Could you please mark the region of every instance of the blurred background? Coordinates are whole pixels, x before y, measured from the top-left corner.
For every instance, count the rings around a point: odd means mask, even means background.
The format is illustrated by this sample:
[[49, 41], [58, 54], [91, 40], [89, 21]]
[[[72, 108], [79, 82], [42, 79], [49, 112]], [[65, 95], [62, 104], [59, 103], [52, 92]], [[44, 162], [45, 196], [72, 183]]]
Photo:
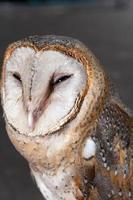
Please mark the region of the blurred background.
[[[27, 0], [19, 1], [15, 0], [5, 1], [0, 1], [0, 64], [2, 65], [3, 54], [8, 44], [12, 42], [27, 36], [36, 34], [40, 35], [47, 34], [54, 34], [71, 36], [83, 41], [93, 52], [99, 59], [102, 64], [104, 65], [105, 69], [115, 82], [123, 100], [127, 105], [133, 109], [133, 93], [132, 95], [133, 87], [133, 0]], [[0, 200], [43, 200], [30, 175], [28, 166], [26, 161], [19, 155], [11, 144], [6, 134], [6, 133], [1, 110], [0, 125], [0, 196]]]

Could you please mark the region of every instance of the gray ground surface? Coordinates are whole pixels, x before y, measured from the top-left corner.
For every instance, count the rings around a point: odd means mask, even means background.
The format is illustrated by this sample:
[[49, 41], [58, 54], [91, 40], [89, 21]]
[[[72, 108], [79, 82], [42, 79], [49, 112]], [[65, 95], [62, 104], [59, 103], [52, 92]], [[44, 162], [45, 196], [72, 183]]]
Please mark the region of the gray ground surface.
[[[129, 107], [133, 108], [132, 101], [133, 103], [133, 97], [132, 93], [133, 89], [133, 7], [122, 9], [115, 9], [112, 7], [100, 7], [102, 8], [84, 6], [80, 7], [51, 7], [53, 8], [45, 7], [38, 8], [18, 7], [0, 6], [0, 57], [1, 63], [4, 50], [9, 43], [29, 35], [38, 34], [55, 34], [72, 36], [77, 38], [86, 43], [99, 59], [113, 79], [115, 80], [121, 95], [124, 101]], [[30, 176], [29, 170], [26, 161], [19, 155], [11, 144], [6, 134], [1, 113], [0, 124], [1, 135], [0, 138], [0, 200], [42, 200], [41, 196]]]

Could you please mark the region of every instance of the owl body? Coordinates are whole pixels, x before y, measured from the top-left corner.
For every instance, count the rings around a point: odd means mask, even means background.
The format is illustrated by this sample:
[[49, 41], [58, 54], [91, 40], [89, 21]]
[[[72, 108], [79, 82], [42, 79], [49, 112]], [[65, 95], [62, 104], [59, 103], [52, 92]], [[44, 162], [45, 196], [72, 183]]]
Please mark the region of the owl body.
[[104, 71], [95, 57], [90, 50], [77, 40], [71, 38], [59, 36], [33, 36], [10, 45], [6, 52], [3, 66], [2, 85], [2, 102], [8, 135], [18, 151], [25, 157], [28, 162], [37, 184], [44, 197], [48, 200], [126, 200], [133, 199], [133, 135], [132, 131], [133, 125], [133, 120], [132, 115], [122, 103], [114, 87], [108, 79]]

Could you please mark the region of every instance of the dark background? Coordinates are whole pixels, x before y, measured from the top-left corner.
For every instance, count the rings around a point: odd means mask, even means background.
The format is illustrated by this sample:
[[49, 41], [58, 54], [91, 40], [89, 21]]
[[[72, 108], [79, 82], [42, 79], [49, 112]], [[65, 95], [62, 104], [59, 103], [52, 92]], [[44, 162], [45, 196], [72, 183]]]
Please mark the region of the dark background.
[[[17, 2], [13, 1], [7, 2], [4, 1], [0, 3], [0, 62], [2, 65], [2, 60], [3, 54], [8, 44], [12, 42], [27, 36], [37, 34], [41, 35], [46, 34], [54, 34], [71, 36], [77, 38], [85, 43], [101, 61], [105, 68], [105, 69], [115, 81], [119, 90], [123, 100], [129, 107], [133, 108], [132, 101], [133, 103], [133, 93], [132, 95], [133, 87], [133, 1], [123, 0], [109, 0], [101, 1], [103, 0], [73, 1], [47, 1], [26, 1]], [[0, 126], [0, 193], [0, 200], [41, 200], [43, 199], [31, 178], [27, 163], [16, 151], [7, 137], [1, 111]]]

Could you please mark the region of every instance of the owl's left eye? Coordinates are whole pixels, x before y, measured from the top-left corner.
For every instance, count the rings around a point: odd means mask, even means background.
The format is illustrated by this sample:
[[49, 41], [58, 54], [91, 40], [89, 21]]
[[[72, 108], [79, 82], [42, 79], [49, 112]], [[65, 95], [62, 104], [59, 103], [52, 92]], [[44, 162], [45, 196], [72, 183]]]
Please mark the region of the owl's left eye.
[[20, 83], [22, 83], [22, 81], [20, 75], [17, 73], [13, 73], [13, 75], [14, 79]]
[[56, 85], [67, 80], [67, 79], [71, 78], [72, 74], [68, 75], [63, 75], [57, 78], [54, 78], [56, 79], [51, 82], [53, 83], [51, 84]]

